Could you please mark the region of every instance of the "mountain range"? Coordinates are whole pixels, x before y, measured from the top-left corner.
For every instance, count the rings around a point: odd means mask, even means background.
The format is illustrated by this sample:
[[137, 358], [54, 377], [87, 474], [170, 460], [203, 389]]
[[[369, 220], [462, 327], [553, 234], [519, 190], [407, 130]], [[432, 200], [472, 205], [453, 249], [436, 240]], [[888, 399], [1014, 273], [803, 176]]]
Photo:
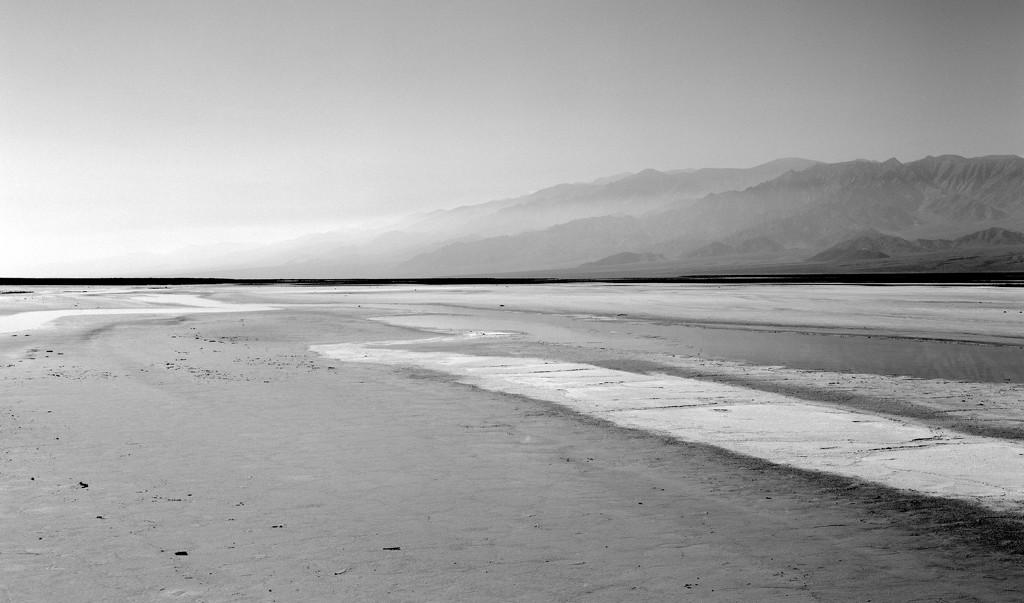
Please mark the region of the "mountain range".
[[910, 162], [857, 160], [832, 164], [797, 158], [780, 159], [751, 168], [722, 168], [624, 173], [584, 183], [560, 184], [522, 196], [409, 216], [375, 232], [327, 232], [268, 246], [203, 254], [194, 249], [188, 261], [153, 263], [130, 274], [286, 278], [398, 278], [507, 275], [534, 276], [664, 276], [694, 273], [890, 270], [979, 270], [1024, 271], [1024, 159], [1014, 155], [970, 158], [943, 154]]
[[651, 254], [652, 260], [632, 263], [630, 272], [657, 271], [729, 270], [749, 265], [752, 259], [782, 267], [803, 261], [833, 245], [870, 231], [908, 238], [961, 236], [991, 227], [1024, 228], [1024, 159], [1014, 156], [993, 156], [970, 159], [948, 155], [903, 164], [895, 159], [879, 162], [865, 160], [830, 164], [807, 162], [750, 187], [710, 193], [698, 198], [677, 197], [665, 208], [636, 215], [610, 215], [584, 218], [522, 234], [457, 241], [414, 257], [396, 267], [402, 275], [452, 275], [532, 271], [592, 272], [614, 266], [617, 272], [624, 266], [602, 260], [622, 254]]

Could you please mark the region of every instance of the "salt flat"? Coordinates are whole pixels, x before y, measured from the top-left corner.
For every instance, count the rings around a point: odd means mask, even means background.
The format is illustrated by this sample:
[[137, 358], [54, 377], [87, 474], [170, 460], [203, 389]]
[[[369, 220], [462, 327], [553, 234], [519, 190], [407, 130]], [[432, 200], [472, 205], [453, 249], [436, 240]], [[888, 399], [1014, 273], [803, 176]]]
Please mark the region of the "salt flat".
[[[313, 350], [340, 360], [412, 366], [446, 372], [466, 383], [488, 390], [533, 397], [563, 404], [576, 411], [601, 418], [623, 426], [669, 435], [691, 442], [711, 444], [781, 464], [853, 477], [932, 495], [950, 496], [976, 501], [1000, 510], [1024, 514], [1024, 445], [1003, 439], [974, 436], [950, 430], [803, 401], [789, 396], [705, 380], [659, 375], [652, 376], [576, 363], [548, 362], [540, 358], [477, 356], [440, 352], [422, 352], [394, 349], [395, 341], [373, 344], [314, 345]], [[397, 343], [407, 348], [416, 342], [402, 341]], [[466, 339], [488, 334], [468, 333]]]
[[[759, 364], [710, 352], [657, 325], [684, 323], [718, 329], [815, 333], [823, 337], [900, 337], [994, 347], [997, 354], [1018, 354], [1024, 301], [1014, 289], [943, 287], [738, 287], [573, 285], [514, 287], [204, 287], [69, 291], [54, 289], [0, 297], [0, 320], [19, 327], [0, 336], [1, 523], [0, 600], [645, 600], [1018, 600], [1023, 589], [1019, 457], [1022, 391], [1019, 382], [922, 379], [902, 374], [860, 373]], [[26, 322], [24, 312], [61, 312]]]
[[181, 315], [187, 313], [248, 312], [273, 309], [272, 307], [255, 304], [229, 304], [192, 295], [182, 295], [166, 294], [160, 295], [131, 296], [127, 301], [160, 304], [161, 307], [144, 306], [116, 308], [92, 308], [53, 310], [29, 310], [0, 316], [0, 334], [26, 331], [53, 326], [54, 322], [62, 318], [78, 318], [92, 316], [135, 314], [166, 315]]

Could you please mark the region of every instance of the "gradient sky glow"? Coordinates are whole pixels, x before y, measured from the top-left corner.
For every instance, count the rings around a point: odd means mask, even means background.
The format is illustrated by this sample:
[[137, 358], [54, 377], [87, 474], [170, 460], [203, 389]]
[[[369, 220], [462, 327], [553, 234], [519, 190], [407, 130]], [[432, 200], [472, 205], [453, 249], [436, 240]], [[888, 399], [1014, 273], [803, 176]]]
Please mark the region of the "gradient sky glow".
[[745, 167], [788, 155], [833, 162], [858, 158], [914, 160], [930, 154], [1024, 154], [1024, 2], [979, 0], [749, 1], [429, 1], [91, 1], [0, 0], [0, 276], [33, 276], [36, 263], [226, 240], [271, 240], [335, 228], [351, 222], [519, 195], [559, 182], [580, 181], [643, 168]]

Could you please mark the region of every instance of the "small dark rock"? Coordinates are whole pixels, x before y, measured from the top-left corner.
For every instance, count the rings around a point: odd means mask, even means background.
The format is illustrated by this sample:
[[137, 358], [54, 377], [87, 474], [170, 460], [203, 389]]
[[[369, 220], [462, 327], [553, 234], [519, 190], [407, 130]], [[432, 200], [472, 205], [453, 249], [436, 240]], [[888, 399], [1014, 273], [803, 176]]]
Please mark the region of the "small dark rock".
[[79, 484], [80, 487], [84, 488], [88, 488], [89, 486], [87, 483], [80, 481]]
[[189, 552], [185, 551], [178, 551], [174, 553], [177, 556], [187, 556]]

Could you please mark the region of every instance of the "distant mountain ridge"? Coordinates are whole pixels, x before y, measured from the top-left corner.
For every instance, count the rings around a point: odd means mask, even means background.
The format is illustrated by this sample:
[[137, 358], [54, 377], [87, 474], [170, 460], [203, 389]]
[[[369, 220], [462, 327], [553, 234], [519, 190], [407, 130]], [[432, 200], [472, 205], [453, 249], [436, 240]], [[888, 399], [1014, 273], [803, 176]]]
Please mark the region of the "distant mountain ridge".
[[1009, 246], [1024, 246], [1024, 234], [997, 227], [993, 227], [950, 240], [946, 239], [919, 239], [913, 241], [898, 237], [875, 232], [862, 235], [838, 244], [810, 257], [807, 261], [829, 261], [873, 258], [882, 258], [900, 255], [940, 251]]
[[755, 237], [757, 238], [748, 239], [734, 246], [717, 241], [698, 248], [686, 254], [689, 257], [706, 257], [739, 254], [764, 253], [772, 253], [784, 250], [783, 246], [775, 240], [765, 237]]
[[862, 161], [820, 165], [771, 180], [743, 193], [727, 193], [725, 203], [735, 199], [739, 205], [756, 194], [761, 212], [769, 208], [777, 215], [744, 230], [742, 237], [769, 236], [788, 246], [820, 246], [848, 234], [867, 229], [895, 232], [905, 231], [926, 223], [946, 223], [952, 226], [961, 226], [965, 223], [1005, 220], [1012, 214], [1020, 215], [1024, 210], [1024, 158], [999, 156], [970, 159], [948, 155], [902, 164], [893, 158], [882, 163]]
[[[903, 164], [894, 158], [881, 162], [861, 160], [830, 164], [817, 163], [800, 170], [793, 170], [746, 189], [707, 194], [699, 199], [676, 198], [665, 210], [632, 217], [608, 215], [565, 224], [520, 235], [466, 241], [419, 255], [398, 266], [399, 274], [461, 275], [575, 266], [620, 253], [651, 253], [683, 259], [705, 247], [709, 255], [727, 255], [738, 250], [803, 249], [813, 253], [869, 229], [900, 236], [925, 228], [956, 235], [986, 227], [1024, 223], [1024, 159], [1016, 156], [992, 156], [969, 159], [948, 154]], [[644, 172], [612, 183], [620, 187], [641, 181], [635, 190], [664, 191], [667, 185], [663, 173]]]
[[[1011, 154], [970, 158], [940, 154], [910, 162], [857, 160], [830, 164], [795, 158], [778, 159], [752, 168], [719, 168], [626, 172], [588, 182], [559, 184], [519, 197], [418, 214], [380, 227], [324, 232], [268, 245], [244, 247], [204, 246], [173, 255], [142, 255], [103, 262], [100, 268], [77, 269], [72, 275], [264, 277], [269, 278], [351, 278], [426, 277], [542, 273], [549, 275], [614, 271], [618, 274], [684, 274], [692, 270], [808, 269], [829, 270], [834, 265], [883, 260], [892, 268], [912, 256], [920, 269], [936, 269], [972, 257], [987, 258], [962, 266], [1024, 266], [1011, 250], [1024, 228], [1024, 159]], [[923, 255], [955, 253], [957, 257], [924, 261]]]
[[784, 158], [750, 168], [708, 168], [662, 172], [650, 168], [634, 174], [627, 173], [586, 183], [561, 184], [545, 188], [525, 196], [447, 210], [439, 210], [404, 221], [396, 231], [414, 233], [431, 233], [442, 238], [457, 235], [463, 239], [510, 235], [547, 228], [579, 219], [607, 216], [638, 216], [665, 209], [682, 199], [696, 199], [711, 193], [747, 188], [790, 171], [805, 169], [819, 162], [798, 158]]
[[645, 263], [656, 262], [666, 260], [661, 254], [625, 252], [613, 255], [594, 262], [591, 262], [581, 265], [580, 268], [619, 267]]

